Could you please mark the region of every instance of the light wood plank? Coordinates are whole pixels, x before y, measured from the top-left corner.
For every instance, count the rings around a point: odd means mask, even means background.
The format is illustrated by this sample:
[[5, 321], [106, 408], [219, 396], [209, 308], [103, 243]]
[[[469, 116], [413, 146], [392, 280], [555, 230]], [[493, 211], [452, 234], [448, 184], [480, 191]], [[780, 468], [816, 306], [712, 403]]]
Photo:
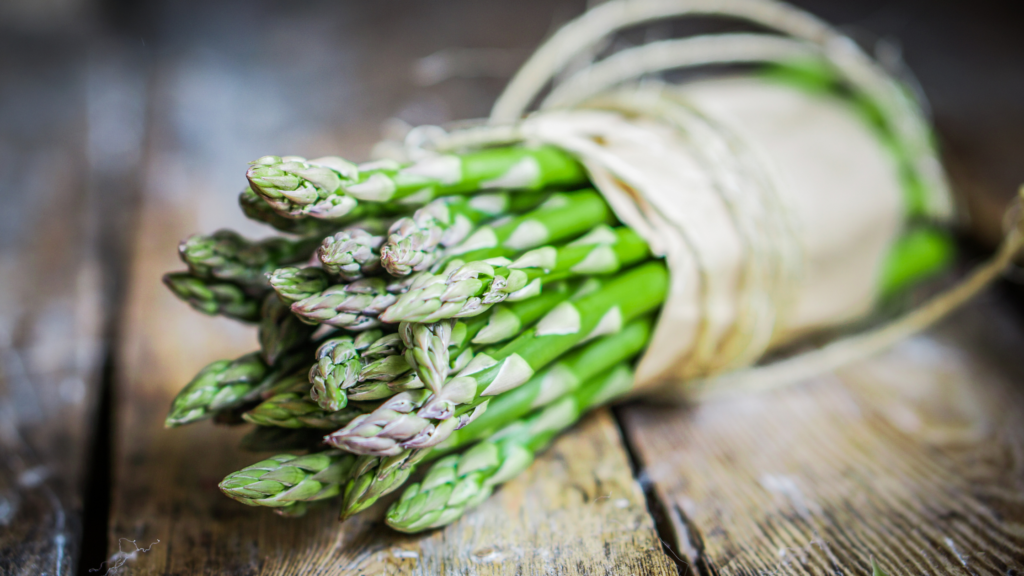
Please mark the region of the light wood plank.
[[679, 409], [636, 405], [622, 410], [626, 427], [643, 467], [642, 474], [669, 515], [677, 549], [712, 574], [869, 574], [872, 557], [890, 574], [1012, 574], [1024, 571], [1024, 390], [1019, 385], [1024, 376], [1019, 359], [1024, 342], [1019, 324], [990, 299], [961, 312], [935, 332], [912, 339], [883, 356], [842, 370], [839, 374], [776, 392]]

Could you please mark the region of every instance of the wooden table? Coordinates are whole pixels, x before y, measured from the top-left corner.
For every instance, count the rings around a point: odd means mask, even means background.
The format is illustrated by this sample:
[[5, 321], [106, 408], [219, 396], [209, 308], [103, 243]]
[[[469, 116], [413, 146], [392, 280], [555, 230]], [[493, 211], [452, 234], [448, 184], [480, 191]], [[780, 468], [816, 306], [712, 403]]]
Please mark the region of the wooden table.
[[[453, 526], [418, 536], [401, 536], [383, 527], [381, 505], [342, 525], [331, 507], [294, 521], [238, 505], [219, 494], [215, 484], [227, 473], [260, 458], [235, 449], [244, 429], [200, 424], [168, 431], [161, 426], [170, 398], [203, 364], [255, 348], [255, 329], [193, 313], [160, 286], [159, 275], [177, 267], [176, 242], [190, 233], [230, 226], [255, 237], [268, 231], [244, 220], [234, 205], [247, 161], [267, 153], [365, 157], [388, 117], [419, 125], [484, 115], [509, 74], [551, 28], [583, 10], [581, 2], [316, 2], [311, 5], [194, 2], [142, 3], [113, 21], [117, 28], [62, 22], [67, 28], [24, 27], [0, 38], [0, 294], [0, 574], [380, 574], [868, 574], [873, 560], [889, 574], [1022, 574], [1024, 561], [1024, 318], [1006, 286], [989, 294], [936, 329], [868, 362], [777, 392], [683, 408], [634, 403], [596, 412], [561, 438], [524, 474]], [[883, 35], [897, 33], [934, 106], [959, 184], [970, 192], [978, 238], [992, 238], [998, 212], [1024, 175], [1018, 154], [1024, 143], [1020, 66], [1024, 49], [1008, 9], [992, 2], [967, 10], [921, 2], [893, 6], [803, 2], [825, 17]]]

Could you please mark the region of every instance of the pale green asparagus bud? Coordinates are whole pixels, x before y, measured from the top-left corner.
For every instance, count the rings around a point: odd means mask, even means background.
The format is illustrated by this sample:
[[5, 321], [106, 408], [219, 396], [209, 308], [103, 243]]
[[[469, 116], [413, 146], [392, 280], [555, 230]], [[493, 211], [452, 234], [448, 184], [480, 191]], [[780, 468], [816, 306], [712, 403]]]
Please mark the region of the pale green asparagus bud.
[[219, 488], [232, 499], [251, 506], [284, 507], [296, 502], [306, 502], [337, 496], [340, 492], [340, 484], [344, 482], [356, 458], [351, 455], [332, 450], [297, 457], [289, 454], [281, 454], [249, 466], [229, 475], [219, 484]]
[[344, 408], [348, 402], [345, 390], [357, 383], [362, 364], [351, 337], [340, 337], [328, 340], [316, 350], [317, 363], [312, 366], [309, 373], [309, 380], [312, 385], [311, 398], [324, 410], [333, 412]]
[[257, 297], [249, 294], [235, 284], [201, 279], [184, 272], [166, 274], [163, 278], [163, 282], [176, 296], [204, 314], [213, 315], [220, 315], [246, 322], [256, 322], [259, 318], [260, 302]]
[[269, 275], [269, 283], [283, 302], [290, 305], [296, 302], [312, 296], [326, 289], [330, 284], [329, 277], [323, 269], [314, 267], [298, 268], [294, 267], [278, 268]]
[[194, 235], [179, 243], [179, 255], [194, 276], [201, 278], [235, 283], [250, 291], [261, 292], [268, 288], [266, 274], [279, 267], [310, 259], [318, 243], [315, 238], [293, 240], [278, 237], [257, 241], [250, 241], [232, 230], [219, 230], [208, 236]]
[[235, 360], [220, 360], [207, 365], [195, 377], [174, 399], [165, 421], [165, 427], [173, 427], [210, 417], [221, 409], [235, 405], [239, 399], [248, 395], [255, 389], [268, 373], [268, 367], [258, 353], [254, 352], [243, 356]]
[[[449, 347], [451, 346], [453, 331], [456, 325], [455, 320], [444, 320], [430, 324], [413, 323], [407, 322], [400, 325], [399, 334], [406, 347], [405, 358], [416, 371], [421, 381], [435, 393], [439, 392], [448, 375], [450, 363]], [[464, 332], [465, 327], [461, 325]]]
[[380, 255], [377, 251], [385, 238], [379, 236], [375, 236], [361, 229], [356, 228], [339, 232], [323, 239], [322, 243], [316, 252], [325, 272], [337, 277], [346, 282], [354, 281], [375, 273], [380, 267]]
[[343, 285], [337, 285], [309, 295], [292, 305], [292, 311], [309, 322], [318, 323], [355, 330], [367, 329], [380, 325], [376, 317], [396, 300], [396, 296], [388, 291], [385, 281], [379, 278], [367, 278]]

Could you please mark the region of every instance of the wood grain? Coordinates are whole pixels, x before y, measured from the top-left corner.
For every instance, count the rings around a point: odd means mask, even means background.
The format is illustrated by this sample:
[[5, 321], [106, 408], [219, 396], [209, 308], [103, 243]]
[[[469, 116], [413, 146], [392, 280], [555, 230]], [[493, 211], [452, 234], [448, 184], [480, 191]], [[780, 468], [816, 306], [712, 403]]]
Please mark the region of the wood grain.
[[641, 474], [669, 516], [677, 548], [711, 574], [869, 574], [872, 557], [890, 574], [1012, 574], [1024, 572], [1024, 398], [1020, 352], [1024, 347], [1024, 331], [990, 301], [965, 309], [935, 333], [914, 338], [881, 357], [844, 369], [839, 374], [773, 393], [715, 402], [685, 410], [635, 405], [622, 410], [627, 431], [643, 468]]

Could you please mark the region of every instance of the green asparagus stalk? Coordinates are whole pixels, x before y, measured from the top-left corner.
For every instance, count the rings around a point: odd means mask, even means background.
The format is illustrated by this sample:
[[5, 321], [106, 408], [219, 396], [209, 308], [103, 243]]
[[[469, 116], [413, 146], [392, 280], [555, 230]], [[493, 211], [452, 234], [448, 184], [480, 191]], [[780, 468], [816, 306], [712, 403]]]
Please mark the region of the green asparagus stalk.
[[286, 428], [338, 429], [366, 411], [357, 407], [347, 406], [342, 409], [331, 411], [323, 409], [306, 394], [293, 392], [275, 395], [241, 415], [245, 421], [262, 426], [270, 426]]
[[256, 242], [246, 239], [234, 231], [223, 229], [208, 236], [194, 235], [179, 243], [179, 255], [194, 276], [205, 279], [235, 283], [251, 292], [265, 291], [268, 285], [266, 275], [281, 266], [306, 260], [314, 253], [318, 243], [314, 237], [295, 240], [277, 237]]
[[526, 250], [578, 236], [613, 218], [610, 209], [600, 194], [591, 189], [554, 194], [537, 208], [508, 220], [498, 221], [478, 228], [462, 242], [446, 251], [448, 255], [462, 255], [485, 250], [502, 249], [493, 254], [507, 257]]
[[337, 451], [325, 451], [302, 456], [282, 454], [254, 464], [228, 475], [219, 485], [219, 489], [232, 499], [251, 506], [284, 507], [292, 505], [296, 502], [308, 502], [337, 496], [340, 492], [340, 485], [347, 476], [357, 457]]
[[387, 322], [399, 319], [404, 321], [433, 322], [443, 318], [474, 315], [502, 300], [524, 300], [539, 294], [544, 283], [580, 275], [609, 274], [648, 258], [650, 254], [647, 245], [637, 234], [627, 227], [615, 229], [601, 225], [579, 239], [561, 248], [547, 246], [527, 252], [514, 261], [477, 261], [461, 265], [446, 277], [439, 275], [418, 280], [380, 317]]
[[397, 488], [408, 478], [417, 462], [431, 459], [494, 434], [498, 430], [525, 416], [532, 411], [547, 405], [579, 388], [583, 383], [599, 377], [617, 364], [634, 357], [642, 351], [651, 333], [652, 318], [646, 317], [629, 323], [618, 333], [604, 337], [580, 349], [568, 354], [523, 385], [499, 395], [491, 401], [487, 411], [467, 426], [453, 432], [436, 446], [404, 451], [395, 456], [379, 458], [355, 469], [345, 488], [342, 517], [348, 517], [371, 506], [377, 499]]
[[251, 163], [246, 175], [253, 190], [262, 196], [276, 212], [294, 218], [309, 216], [316, 218], [334, 219], [342, 217], [354, 210], [360, 202], [373, 203], [424, 203], [441, 196], [474, 193], [480, 190], [537, 190], [578, 185], [587, 181], [582, 167], [569, 155], [551, 146], [531, 147], [514, 146], [477, 151], [456, 155], [439, 155], [403, 167], [393, 163], [380, 162], [358, 166], [339, 158], [331, 157], [309, 160], [293, 156], [282, 157], [266, 156]]
[[210, 417], [219, 410], [236, 405], [239, 399], [248, 395], [262, 382], [270, 370], [257, 351], [240, 357], [235, 360], [221, 360], [210, 363], [199, 372], [175, 397], [164, 425], [169, 428]]
[[538, 296], [517, 302], [507, 302], [494, 306], [485, 314], [467, 319], [467, 326], [480, 326], [467, 336], [473, 344], [495, 344], [512, 338], [521, 333], [523, 329], [533, 324], [564, 300], [576, 297], [576, 293], [580, 291], [581, 283], [556, 282], [545, 285]]
[[346, 390], [347, 398], [352, 401], [360, 402], [384, 399], [405, 391], [422, 389], [425, 385], [415, 373], [410, 372], [397, 377], [392, 380], [369, 380], [361, 382]]
[[317, 250], [317, 256], [326, 272], [347, 282], [358, 280], [366, 276], [374, 274], [380, 267], [380, 255], [377, 251], [385, 239], [381, 236], [375, 236], [364, 230], [357, 228], [342, 231], [324, 238], [320, 246]]
[[281, 356], [293, 351], [308, 342], [316, 327], [303, 322], [292, 313], [289, 306], [281, 302], [280, 298], [275, 293], [270, 293], [265, 297], [262, 307], [258, 335], [262, 355], [265, 362], [269, 365], [273, 366]]
[[480, 194], [469, 197], [446, 197], [435, 200], [418, 210], [411, 216], [396, 221], [391, 227], [387, 241], [381, 249], [381, 258], [384, 268], [394, 276], [405, 276], [414, 271], [427, 270], [444, 255], [441, 249], [452, 247], [463, 241], [470, 232], [483, 221], [505, 214], [515, 214], [532, 208], [541, 203], [547, 196], [539, 194], [518, 194], [496, 193], [492, 194]]
[[481, 415], [488, 398], [515, 388], [525, 383], [539, 370], [575, 346], [597, 337], [618, 332], [624, 324], [660, 306], [667, 291], [667, 274], [662, 262], [650, 262], [619, 275], [597, 291], [574, 301], [564, 301], [548, 313], [539, 323], [493, 354], [478, 353], [467, 367], [443, 386], [440, 394], [434, 394], [413, 413], [378, 410], [356, 418], [344, 428], [325, 437], [327, 443], [355, 453], [384, 456], [396, 455], [404, 449], [432, 446]]
[[378, 326], [377, 316], [395, 302], [397, 297], [389, 291], [386, 282], [380, 278], [366, 278], [348, 284], [332, 286], [310, 294], [292, 304], [292, 312], [311, 323], [317, 323], [346, 328], [350, 330], [361, 330]]
[[271, 395], [282, 389], [291, 389], [297, 383], [305, 382], [305, 366], [313, 350], [303, 346], [280, 358], [273, 368], [268, 367], [259, 352], [252, 352], [234, 360], [220, 360], [206, 366], [175, 397], [165, 421], [166, 427], [174, 427], [213, 417], [226, 411], [238, 408], [249, 402], [259, 400], [262, 394]]
[[307, 236], [321, 238], [327, 235], [332, 234], [344, 226], [346, 222], [337, 222], [308, 218], [298, 219], [285, 217], [276, 212], [265, 200], [253, 191], [249, 186], [239, 194], [238, 202], [244, 214], [249, 219], [267, 224], [282, 232], [302, 236]]
[[255, 322], [259, 320], [260, 302], [257, 297], [249, 294], [235, 284], [202, 279], [185, 272], [164, 274], [163, 282], [176, 296], [197, 310], [208, 315], [220, 315], [245, 322]]
[[317, 294], [326, 289], [330, 286], [330, 280], [328, 275], [323, 269], [315, 267], [300, 268], [296, 267], [286, 267], [274, 270], [268, 277], [269, 284], [278, 295], [281, 301], [289, 305]]
[[495, 438], [472, 447], [463, 454], [446, 457], [436, 462], [421, 482], [408, 487], [400, 499], [388, 510], [386, 521], [389, 526], [402, 532], [410, 533], [448, 525], [462, 516], [465, 511], [480, 504], [492, 494], [495, 487], [517, 476], [531, 464], [536, 454], [550, 443], [557, 434], [576, 423], [586, 411], [626, 392], [633, 386], [633, 375], [628, 365], [622, 363], [595, 384], [582, 386], [579, 390], [548, 406], [536, 414], [501, 431]]

